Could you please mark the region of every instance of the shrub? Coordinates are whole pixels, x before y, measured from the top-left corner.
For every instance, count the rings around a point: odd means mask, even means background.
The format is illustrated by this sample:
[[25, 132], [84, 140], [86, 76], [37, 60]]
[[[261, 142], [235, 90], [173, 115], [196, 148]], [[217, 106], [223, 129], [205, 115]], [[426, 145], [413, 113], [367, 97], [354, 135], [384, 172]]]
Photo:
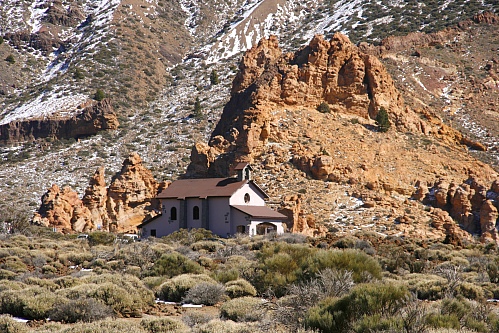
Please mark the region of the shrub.
[[231, 298], [235, 298], [247, 296], [256, 296], [256, 289], [247, 281], [243, 279], [238, 279], [236, 280], [230, 281], [225, 284], [226, 290], [227, 295]]
[[389, 120], [388, 114], [385, 108], [381, 107], [378, 112], [376, 116], [376, 125], [378, 126], [378, 130], [381, 132], [386, 132], [390, 129], [391, 125], [390, 121]]
[[426, 319], [427, 324], [431, 327], [436, 328], [444, 328], [455, 329], [457, 330], [461, 328], [461, 325], [458, 318], [454, 315], [447, 315], [432, 313], [434, 314], [429, 314]]
[[201, 250], [205, 250], [209, 252], [215, 252], [220, 249], [224, 247], [225, 246], [218, 241], [207, 240], [203, 240], [193, 243], [191, 246], [192, 250], [197, 251]]
[[222, 284], [214, 283], [210, 283], [202, 282], [189, 289], [184, 298], [182, 302], [188, 303], [208, 305], [213, 305], [221, 301], [225, 298], [225, 288]]
[[219, 81], [218, 73], [213, 69], [210, 74], [210, 82], [212, 85], [216, 85], [220, 82]]
[[140, 323], [141, 327], [150, 333], [171, 333], [169, 332], [181, 333], [185, 332], [186, 333], [189, 331], [186, 325], [180, 321], [174, 319], [168, 318], [160, 318], [162, 319], [142, 320]]
[[317, 111], [321, 112], [322, 113], [330, 113], [331, 111], [328, 103], [326, 102], [322, 102], [321, 104], [317, 106]]
[[70, 333], [121, 333], [125, 332], [142, 333], [149, 333], [141, 327], [139, 323], [129, 321], [119, 320], [115, 320], [111, 321], [107, 320], [90, 323], [79, 323], [72, 325], [69, 327], [57, 332]]
[[97, 89], [94, 95], [94, 99], [97, 101], [102, 101], [106, 96], [103, 90], [101, 89]]
[[0, 332], [5, 333], [27, 333], [28, 329], [26, 325], [21, 323], [16, 322], [16, 321], [9, 316], [5, 315], [0, 315]]
[[313, 276], [328, 268], [335, 269], [341, 271], [351, 271], [353, 280], [357, 283], [362, 282], [367, 282], [371, 278], [381, 279], [381, 268], [379, 264], [375, 259], [363, 252], [355, 249], [348, 249], [344, 250], [322, 250], [317, 252], [311, 257], [307, 263], [307, 269]]
[[456, 291], [457, 295], [461, 295], [469, 299], [475, 300], [479, 300], [484, 299], [484, 290], [480, 286], [473, 283], [465, 282], [463, 282], [457, 286]]
[[[358, 319], [366, 316], [375, 318], [379, 317], [378, 322], [382, 319], [393, 317], [408, 299], [409, 293], [406, 287], [402, 285], [384, 284], [366, 284], [356, 286], [351, 293], [339, 299], [335, 298], [328, 298], [309, 310], [305, 318], [305, 326], [311, 328], [329, 332], [344, 332], [350, 330]], [[363, 324], [359, 321], [359, 325]]]
[[87, 322], [91, 322], [107, 318], [113, 315], [112, 309], [100, 302], [90, 298], [84, 298], [82, 299], [72, 300], [56, 307], [50, 312], [50, 319], [54, 321], [58, 321], [66, 323]]
[[141, 306], [139, 304], [135, 303], [128, 290], [124, 289], [113, 283], [109, 282], [99, 286], [94, 292], [88, 295], [93, 298], [101, 301], [105, 304], [113, 309], [115, 313], [127, 317], [134, 316], [141, 310]]
[[14, 64], [16, 62], [14, 56], [10, 54], [11, 55], [9, 55], [5, 58], [5, 62], [6, 61], [10, 64]]
[[226, 302], [221, 306], [220, 311], [222, 318], [229, 319], [235, 321], [259, 321], [263, 317], [262, 302], [260, 299], [255, 298], [247, 296], [247, 297], [236, 298]]
[[197, 327], [199, 333], [245, 333], [253, 331], [249, 329], [247, 323], [237, 323], [230, 320], [226, 320], [214, 319]]
[[158, 297], [163, 300], [168, 301], [180, 302], [186, 295], [189, 290], [198, 284], [205, 282], [215, 284], [216, 282], [208, 276], [204, 274], [185, 274], [174, 277], [161, 285], [157, 294]]
[[[112, 233], [97, 231], [93, 232], [88, 235], [88, 239], [89, 245], [93, 246], [98, 245], [109, 245], [113, 244], [115, 240], [115, 236]], [[104, 97], [100, 99], [101, 101]], [[98, 99], [96, 98], [96, 100], [100, 100]]]
[[194, 261], [189, 259], [181, 254], [176, 252], [171, 253], [162, 255], [160, 259], [157, 260], [151, 270], [151, 275], [158, 276], [164, 276], [171, 277], [183, 274], [191, 273], [198, 274], [203, 272], [203, 268], [199, 264]]

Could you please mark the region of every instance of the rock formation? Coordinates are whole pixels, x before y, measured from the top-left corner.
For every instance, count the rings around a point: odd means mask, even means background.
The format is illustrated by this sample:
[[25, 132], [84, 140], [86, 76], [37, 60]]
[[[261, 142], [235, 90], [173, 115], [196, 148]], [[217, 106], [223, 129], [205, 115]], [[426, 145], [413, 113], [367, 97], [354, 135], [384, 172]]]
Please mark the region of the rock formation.
[[83, 110], [76, 115], [68, 117], [51, 117], [39, 119], [34, 119], [14, 121], [0, 126], [0, 142], [6, 143], [20, 141], [28, 141], [40, 138], [53, 137], [61, 139], [75, 138], [94, 135], [103, 130], [112, 130], [117, 128], [119, 124], [110, 99], [105, 99], [99, 102], [92, 101], [82, 106]]
[[133, 153], [124, 161], [121, 171], [114, 176], [109, 187], [106, 187], [104, 168], [99, 168], [91, 179], [82, 199], [80, 200], [77, 193], [66, 187], [61, 191], [57, 185], [53, 185], [42, 198], [42, 204], [33, 219], [33, 223], [46, 226], [55, 227], [62, 232], [100, 230], [118, 232], [136, 232], [136, 226], [141, 223], [145, 216], [149, 214], [154, 214], [154, 210], [158, 208], [158, 204], [153, 198], [157, 195], [159, 185], [154, 179], [151, 172], [143, 164], [138, 154]]
[[[498, 212], [499, 202], [497, 199], [499, 196], [499, 189], [497, 180], [488, 188], [483, 185], [474, 177], [471, 177], [463, 183], [459, 185], [453, 182], [448, 182], [444, 180], [439, 180], [432, 186], [422, 189], [427, 184], [419, 183], [415, 193], [427, 192], [425, 196], [417, 195], [413, 195], [413, 198], [417, 198], [427, 204], [437, 207], [453, 218], [454, 224], [459, 226], [464, 230], [472, 234], [481, 235], [483, 241], [488, 242], [499, 242], [497, 226], [499, 214]], [[446, 229], [450, 229], [449, 222]], [[439, 220], [448, 220], [448, 218], [443, 219]]]
[[95, 229], [95, 225], [93, 225], [90, 212], [83, 204], [76, 192], [72, 191], [70, 187], [65, 187], [61, 190], [55, 183], [42, 197], [42, 203], [38, 211], [33, 218], [33, 223], [49, 227], [53, 227], [62, 232], [66, 233], [72, 231], [81, 232]]
[[301, 208], [301, 198], [298, 196], [292, 196], [290, 197], [285, 197], [281, 206], [282, 207], [279, 212], [287, 216], [286, 227], [287, 225], [287, 231], [295, 233], [300, 233], [311, 237], [315, 237], [319, 236], [321, 237], [326, 236], [327, 230], [324, 226], [320, 226], [316, 225], [313, 215], [306, 215]]

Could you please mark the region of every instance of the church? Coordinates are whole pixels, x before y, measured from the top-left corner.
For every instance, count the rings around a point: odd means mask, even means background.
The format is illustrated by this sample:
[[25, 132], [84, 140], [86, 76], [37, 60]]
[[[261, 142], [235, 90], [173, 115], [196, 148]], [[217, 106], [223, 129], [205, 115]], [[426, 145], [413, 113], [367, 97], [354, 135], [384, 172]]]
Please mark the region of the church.
[[138, 226], [143, 238], [152, 237], [160, 237], [168, 235], [180, 229], [204, 228], [221, 237], [229, 237], [238, 233], [253, 235], [262, 235], [273, 232], [280, 234], [284, 232], [286, 216], [273, 210], [266, 206], [265, 201], [269, 197], [252, 179], [252, 167], [245, 163], [239, 163], [236, 167], [237, 177], [223, 178], [186, 179], [176, 180], [156, 197], [161, 203], [162, 213], [154, 218], [145, 222]]

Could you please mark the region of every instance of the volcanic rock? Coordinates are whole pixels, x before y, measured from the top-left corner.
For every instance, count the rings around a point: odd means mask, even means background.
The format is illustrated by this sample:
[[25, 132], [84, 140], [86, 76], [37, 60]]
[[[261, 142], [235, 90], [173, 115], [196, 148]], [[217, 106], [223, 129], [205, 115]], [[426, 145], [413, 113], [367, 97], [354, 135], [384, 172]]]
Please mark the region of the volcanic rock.
[[93, 101], [84, 106], [82, 111], [76, 115], [68, 117], [52, 117], [14, 121], [0, 126], [0, 140], [4, 143], [9, 143], [23, 141], [31, 141], [39, 138], [54, 137], [59, 139], [78, 138], [96, 134], [100, 131], [107, 130], [113, 130], [117, 128], [119, 124], [110, 99], [105, 99], [99, 102]]
[[80, 200], [77, 193], [66, 187], [61, 191], [57, 185], [53, 185], [42, 197], [42, 204], [33, 219], [33, 223], [46, 226], [54, 227], [65, 232], [77, 231], [78, 232], [96, 230], [119, 232], [136, 232], [136, 226], [142, 222], [145, 216], [155, 215], [154, 211], [159, 207], [159, 203], [154, 199], [158, 192], [158, 188], [167, 188], [167, 183], [158, 184], [153, 177], [151, 171], [144, 166], [139, 155], [133, 152], [123, 163], [121, 171], [114, 176], [110, 186], [106, 188], [104, 167], [99, 168], [91, 178], [82, 200]]

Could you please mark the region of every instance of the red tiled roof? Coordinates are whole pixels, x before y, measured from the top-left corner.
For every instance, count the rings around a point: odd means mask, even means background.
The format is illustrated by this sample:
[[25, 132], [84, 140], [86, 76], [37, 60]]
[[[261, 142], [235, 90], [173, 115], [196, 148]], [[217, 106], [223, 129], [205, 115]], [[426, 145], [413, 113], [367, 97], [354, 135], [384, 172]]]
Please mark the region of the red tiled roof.
[[174, 181], [171, 185], [160, 193], [156, 198], [163, 199], [175, 199], [194, 198], [221, 197], [229, 197], [244, 185], [248, 183], [248, 180], [239, 181], [235, 178], [207, 178], [203, 179], [183, 179]]
[[248, 165], [250, 164], [243, 162], [241, 162], [236, 165], [234, 170], [243, 170], [247, 165], [252, 169], [251, 165]]
[[287, 219], [287, 216], [284, 215], [265, 206], [256, 206], [236, 205], [235, 205], [230, 206], [242, 212], [255, 218], [270, 218], [274, 219], [283, 220]]

